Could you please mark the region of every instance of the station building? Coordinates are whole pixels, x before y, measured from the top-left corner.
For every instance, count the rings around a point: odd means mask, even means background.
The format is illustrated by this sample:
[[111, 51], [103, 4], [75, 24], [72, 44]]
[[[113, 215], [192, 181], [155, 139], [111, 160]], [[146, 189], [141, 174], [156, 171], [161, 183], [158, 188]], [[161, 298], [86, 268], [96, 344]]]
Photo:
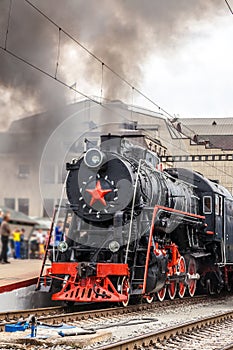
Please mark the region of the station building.
[[233, 194], [233, 118], [188, 118], [184, 119], [181, 119], [175, 123], [176, 128], [186, 137], [185, 146], [187, 150], [186, 154], [173, 153], [172, 157], [164, 157], [163, 162], [171, 161], [175, 167], [187, 167], [190, 163], [193, 169], [201, 173], [210, 179], [215, 180], [224, 186]]
[[65, 106], [61, 109], [38, 114], [14, 121], [6, 132], [0, 133], [0, 162], [1, 166], [0, 177], [0, 205], [22, 212], [27, 215], [39, 217], [51, 216], [54, 205], [58, 204], [66, 174], [65, 163], [78, 155], [84, 148], [82, 140], [90, 138], [95, 145], [99, 134], [121, 132], [132, 135], [141, 135], [144, 143], [142, 144], [158, 154], [164, 168], [171, 167], [188, 167], [200, 172], [207, 177], [218, 181], [226, 187], [232, 194], [233, 188], [233, 138], [233, 128], [232, 119], [191, 119], [167, 120], [162, 114], [133, 106], [129, 106], [117, 101], [112, 101], [103, 105], [96, 105], [93, 101], [86, 100]]

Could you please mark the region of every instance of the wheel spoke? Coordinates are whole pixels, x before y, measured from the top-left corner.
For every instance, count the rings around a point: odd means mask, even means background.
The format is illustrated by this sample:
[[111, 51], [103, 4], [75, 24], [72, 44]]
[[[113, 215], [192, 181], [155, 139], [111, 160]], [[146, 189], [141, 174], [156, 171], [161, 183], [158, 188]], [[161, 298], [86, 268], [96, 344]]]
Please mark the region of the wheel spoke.
[[128, 305], [130, 296], [129, 292], [130, 288], [128, 279], [125, 275], [120, 282], [117, 283], [120, 285], [120, 293], [123, 295], [127, 296], [127, 299], [126, 300], [121, 302], [120, 304], [124, 307], [126, 307]]
[[159, 301], [163, 301], [165, 297], [166, 293], [166, 286], [164, 287], [159, 291], [157, 292], [157, 296]]
[[177, 289], [177, 285], [176, 281], [172, 281], [172, 283], [171, 281], [168, 287], [168, 294], [170, 299], [173, 300], [175, 298]]
[[[196, 289], [197, 281], [194, 279], [188, 279], [188, 288], [189, 294], [192, 298], [194, 296]], [[196, 274], [196, 264], [195, 259], [191, 258], [190, 259], [188, 263], [188, 273], [191, 277], [192, 276]]]
[[[179, 272], [183, 274], [186, 273], [186, 266], [185, 261], [183, 256], [181, 256], [179, 260]], [[183, 298], [185, 294], [186, 289], [186, 285], [185, 282], [179, 282], [179, 289], [178, 293], [180, 298]]]
[[145, 296], [144, 300], [149, 304], [151, 304], [152, 303], [154, 299], [154, 295], [149, 295]]

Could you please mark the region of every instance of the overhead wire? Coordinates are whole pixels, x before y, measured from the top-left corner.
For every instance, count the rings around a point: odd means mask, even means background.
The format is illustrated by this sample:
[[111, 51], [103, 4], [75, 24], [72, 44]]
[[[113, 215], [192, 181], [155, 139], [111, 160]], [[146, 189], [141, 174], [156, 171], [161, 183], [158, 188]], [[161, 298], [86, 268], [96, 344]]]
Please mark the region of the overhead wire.
[[[190, 128], [191, 127], [184, 124], [181, 122], [182, 125], [194, 135], [196, 134], [194, 130]], [[229, 0], [224, 0], [224, 1], [226, 4], [228, 8], [231, 13], [232, 15], [233, 13], [233, 11], [228, 1]], [[213, 147], [219, 148], [217, 147], [216, 146], [216, 145], [212, 143]], [[222, 149], [222, 152], [224, 152], [226, 151]]]
[[5, 42], [4, 46], [6, 50], [7, 47], [8, 35], [9, 31], [10, 21], [12, 9], [12, 0], [10, 0], [9, 6], [8, 17], [7, 22], [7, 26], [5, 38]]
[[[134, 94], [135, 91], [149, 102], [158, 108], [159, 111], [163, 113], [167, 116], [169, 121], [171, 121], [175, 117], [172, 115], [153, 100], [147, 96], [141, 91], [131, 84], [127, 79], [123, 77], [111, 67], [103, 61], [78, 40], [71, 35], [71, 34], [61, 27], [50, 17], [42, 11], [35, 5], [29, 0], [23, 0], [27, 3], [51, 23], [59, 29], [59, 33], [61, 31], [68, 37], [78, 45], [92, 57], [100, 63], [102, 67], [101, 72], [101, 80], [102, 78], [101, 85], [101, 100], [102, 102], [103, 84], [104, 67], [105, 67], [116, 76], [123, 82], [127, 84], [132, 90], [132, 97]], [[195, 131], [188, 126], [183, 124], [182, 124], [187, 130], [193, 134], [193, 136], [195, 135]], [[229, 8], [232, 13], [232, 10], [227, 0], [225, 0], [225, 1]], [[188, 137], [190, 137], [191, 138], [189, 134]]]
[[224, 0], [228, 8], [232, 15], [233, 15], [233, 11], [228, 1], [226, 0]]
[[[0, 46], [0, 49], [4, 50], [9, 54], [14, 57], [49, 77], [54, 79], [66, 87], [81, 95], [81, 96], [90, 100], [95, 103], [102, 104], [102, 100], [100, 103], [98, 101], [84, 93], [80, 90], [76, 89], [73, 85], [69, 85], [60, 79], [57, 78], [57, 74], [58, 70], [60, 54], [61, 38], [61, 32], [62, 32], [95, 59], [102, 65], [102, 76], [103, 78], [104, 68], [105, 67], [116, 76], [130, 87], [134, 91], [138, 93], [154, 105], [162, 112], [171, 118], [174, 117], [168, 112], [136, 88], [118, 73], [114, 70], [108, 65], [106, 64], [98, 57], [81, 43], [69, 33], [61, 27], [53, 20], [36, 6], [28, 0], [23, 0], [30, 6], [57, 28], [58, 28], [59, 32], [58, 45], [57, 56], [55, 70], [55, 74], [54, 76], [25, 59], [21, 57], [12, 51], [7, 49], [6, 44], [5, 47]], [[10, 6], [8, 18], [7, 32], [6, 37], [8, 34], [10, 20], [12, 5], [12, 0], [10, 0]], [[102, 77], [101, 91], [103, 91], [103, 79]]]
[[[135, 105], [134, 104], [134, 89], [132, 86], [131, 95], [131, 106]], [[132, 119], [133, 112], [133, 108], [131, 108], [131, 117]]]
[[[105, 104], [103, 105], [101, 102], [86, 94], [76, 88], [76, 84], [70, 85], [66, 83], [62, 80], [57, 77], [56, 79], [54, 75], [53, 75], [47, 72], [41, 68], [35, 65], [24, 58], [23, 58], [19, 56], [15, 53], [8, 49], [3, 47], [4, 46], [0, 46], [0, 49], [6, 52], [11, 56], [24, 63], [39, 72], [59, 83], [65, 87], [77, 93], [86, 99], [93, 102], [94, 103], [111, 112], [112, 112], [112, 109]], [[114, 111], [114, 113], [119, 116], [126, 120], [126, 118], [124, 114], [122, 114], [118, 111]]]
[[73, 85], [71, 86], [62, 80], [58, 78], [55, 78], [55, 75], [53, 75], [47, 72], [41, 68], [35, 65], [24, 58], [21, 57], [12, 51], [2, 46], [0, 46], [0, 49], [6, 52], [13, 57], [22, 62], [26, 64], [32, 68], [42, 73], [48, 77], [53, 79], [61, 84], [67, 88], [68, 88], [79, 94], [83, 97], [90, 100], [95, 103], [100, 104], [99, 102], [90, 96], [75, 88], [74, 87]]
[[[61, 27], [53, 20], [36, 6], [28, 0], [23, 0], [29, 5], [52, 24], [59, 29], [58, 50], [56, 64], [55, 73], [54, 77], [53, 75], [36, 66], [32, 63], [25, 59], [19, 56], [12, 51], [7, 49], [6, 44], [4, 48], [1, 45], [0, 49], [4, 50], [11, 55], [29, 65], [33, 68], [47, 75], [49, 78], [55, 78], [58, 82], [78, 93], [82, 96], [89, 99], [93, 102], [98, 102], [86, 94], [67, 84], [60, 79], [57, 78], [58, 65], [59, 65], [60, 52], [61, 32], [62, 32], [73, 41], [78, 45], [102, 65], [102, 72], [105, 67], [116, 76], [130, 87], [134, 91], [138, 93], [158, 108], [162, 112], [171, 118], [174, 118], [171, 114], [161, 107], [151, 99], [144, 94], [138, 89], [136, 88], [118, 73], [105, 63], [97, 56], [81, 43], [68, 32]], [[8, 34], [11, 12], [12, 6], [12, 0], [10, 0], [10, 6], [8, 18], [7, 33], [6, 38]], [[101, 86], [101, 90], [103, 90], [103, 86]]]
[[102, 104], [103, 94], [104, 79], [104, 64], [102, 61], [101, 70], [101, 82], [100, 97], [100, 101]]
[[55, 79], [57, 79], [58, 67], [59, 66], [60, 54], [61, 38], [61, 30], [59, 27], [58, 42], [57, 57], [56, 65], [55, 70]]
[[[23, 0], [35, 9], [39, 13], [51, 23], [58, 28], [59, 37], [58, 38], [58, 44], [56, 64], [55, 70], [55, 74], [53, 75], [38, 67], [32, 63], [25, 59], [21, 57], [12, 51], [7, 48], [7, 44], [10, 22], [11, 15], [12, 11], [12, 0], [10, 0], [9, 10], [8, 17], [6, 34], [5, 39], [5, 45], [0, 47], [4, 51], [13, 57], [17, 59], [50, 78], [53, 79], [67, 88], [68, 88], [79, 94], [81, 96], [109, 110], [109, 109], [106, 105], [102, 105], [103, 81], [104, 71], [104, 67], [105, 67], [124, 82], [132, 89], [132, 99], [133, 101], [134, 90], [158, 108], [162, 112], [168, 116], [173, 119], [172, 115], [161, 107], [147, 96], [131, 84], [124, 78], [119, 74], [113, 70], [110, 66], [106, 65], [103, 61], [89, 50], [69, 33], [62, 28], [48, 16], [28, 0]], [[101, 63], [102, 69], [101, 92], [101, 101], [98, 101], [86, 94], [76, 88], [76, 84], [71, 86], [62, 80], [57, 77], [58, 70], [60, 57], [61, 39], [61, 31], [81, 47], [85, 51], [99, 62]], [[207, 165], [214, 168], [228, 176], [233, 178], [233, 176], [218, 168], [210, 164], [206, 161], [204, 161]], [[174, 146], [177, 148], [184, 152], [189, 153], [178, 146]], [[184, 126], [188, 129], [193, 132], [194, 132], [190, 127]], [[118, 112], [117, 112], [119, 116], [126, 117]], [[227, 1], [225, 0], [227, 4], [231, 11], [232, 11]], [[164, 141], [168, 141], [164, 139]], [[174, 147], [173, 143], [172, 146]]]
[[123, 82], [136, 92], [143, 97], [148, 101], [158, 108], [158, 110], [162, 112], [168, 116], [169, 118], [173, 118], [173, 116], [167, 111], [161, 107], [154, 101], [130, 83], [127, 79], [123, 77], [111, 67], [100, 59], [99, 57], [92, 52], [84, 45], [67, 31], [60, 26], [50, 17], [42, 11], [35, 5], [30, 1], [28, 0], [23, 0], [27, 3], [34, 9], [42, 16], [45, 18], [52, 24], [58, 28], [69, 38], [79, 46], [85, 51], [92, 57], [100, 63], [101, 63], [101, 65], [105, 67]]

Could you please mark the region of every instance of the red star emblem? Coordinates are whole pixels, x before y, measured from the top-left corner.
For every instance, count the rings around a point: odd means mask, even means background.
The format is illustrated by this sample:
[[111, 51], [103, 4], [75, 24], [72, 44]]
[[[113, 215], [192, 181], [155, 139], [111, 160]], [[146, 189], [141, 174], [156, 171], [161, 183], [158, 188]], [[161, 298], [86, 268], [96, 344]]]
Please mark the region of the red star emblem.
[[92, 197], [90, 202], [90, 206], [92, 206], [96, 201], [100, 201], [104, 206], [106, 206], [106, 202], [104, 198], [104, 196], [108, 193], [112, 191], [111, 189], [107, 190], [103, 190], [101, 187], [100, 180], [98, 180], [94, 189], [86, 189], [86, 193], [87, 191]]

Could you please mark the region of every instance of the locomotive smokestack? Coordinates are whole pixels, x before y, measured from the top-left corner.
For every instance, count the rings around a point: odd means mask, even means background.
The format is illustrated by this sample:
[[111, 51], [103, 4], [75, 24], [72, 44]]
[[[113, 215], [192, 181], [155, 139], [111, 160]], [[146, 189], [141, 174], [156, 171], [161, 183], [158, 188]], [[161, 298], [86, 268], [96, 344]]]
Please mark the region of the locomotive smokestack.
[[102, 151], [112, 152], [117, 153], [121, 153], [121, 136], [117, 135], [107, 134], [109, 135], [102, 135], [101, 138], [101, 146], [100, 146]]

